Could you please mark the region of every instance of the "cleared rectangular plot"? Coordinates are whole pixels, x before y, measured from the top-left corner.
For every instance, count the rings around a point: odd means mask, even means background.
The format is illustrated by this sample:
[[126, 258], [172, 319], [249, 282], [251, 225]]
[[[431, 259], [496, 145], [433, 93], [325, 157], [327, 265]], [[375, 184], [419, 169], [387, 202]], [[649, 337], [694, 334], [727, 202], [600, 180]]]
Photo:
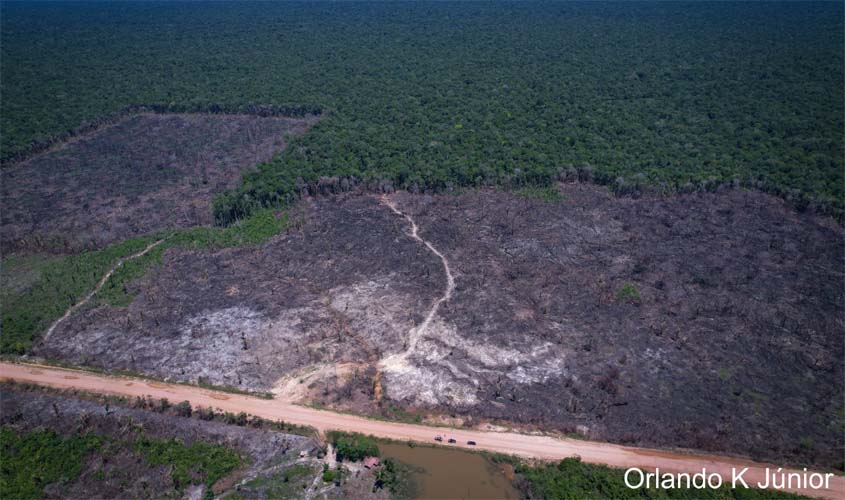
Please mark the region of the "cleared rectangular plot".
[[48, 152], [2, 171], [1, 205], [2, 215], [2, 247], [4, 251], [75, 251], [85, 248], [98, 248], [117, 241], [167, 228], [209, 224], [213, 221], [210, 206], [214, 194], [235, 186], [245, 171], [256, 164], [269, 159], [284, 148], [289, 137], [303, 134], [318, 118], [312, 116], [301, 118], [198, 114], [145, 114], [131, 116], [113, 125], [74, 139]]

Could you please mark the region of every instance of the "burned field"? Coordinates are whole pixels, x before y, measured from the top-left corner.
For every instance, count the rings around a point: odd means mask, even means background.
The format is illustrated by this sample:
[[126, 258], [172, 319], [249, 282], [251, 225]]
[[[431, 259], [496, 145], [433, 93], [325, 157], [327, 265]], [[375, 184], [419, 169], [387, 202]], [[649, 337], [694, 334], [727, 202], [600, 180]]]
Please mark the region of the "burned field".
[[[25, 483], [30, 482], [44, 498], [210, 498], [212, 491], [218, 495], [240, 488], [247, 494], [273, 485], [275, 476], [297, 476], [302, 484], [297, 485], [299, 495], [308, 489], [323, 469], [316, 456], [321, 454], [320, 444], [313, 438], [279, 432], [269, 422], [231, 415], [225, 416], [230, 423], [222, 422], [224, 415], [149, 399], [130, 401], [111, 398], [85, 398], [60, 392], [6, 384], [2, 386], [3, 405], [0, 414], [0, 429], [3, 433], [4, 489], [10, 495], [23, 492]], [[51, 449], [62, 457], [42, 456], [35, 478], [16, 477], [17, 462], [38, 459], [33, 454], [44, 453]], [[52, 477], [50, 463], [54, 460], [61, 460], [64, 479]], [[258, 483], [264, 488], [250, 488]], [[285, 486], [294, 487], [294, 480]]]
[[[692, 448], [842, 468], [843, 426], [843, 230], [838, 224], [796, 213], [768, 195], [741, 190], [663, 198], [620, 199], [595, 186], [562, 185], [563, 202], [551, 203], [493, 191], [434, 197], [404, 194], [306, 199], [295, 209], [296, 227], [260, 246], [209, 252], [168, 249], [160, 266], [129, 286], [137, 296], [128, 307], [91, 306], [65, 322], [32, 351], [36, 355], [110, 369], [127, 369], [167, 378], [274, 391], [278, 397], [367, 412], [404, 411], [452, 414], [470, 423], [479, 418], [633, 444]], [[445, 262], [454, 278], [454, 290], [449, 290]], [[424, 242], [411, 238], [411, 220]]]
[[3, 251], [32, 251], [71, 252], [98, 247], [162, 229], [210, 224], [212, 220], [210, 205], [213, 195], [235, 186], [247, 169], [281, 151], [288, 137], [302, 134], [316, 121], [316, 117], [299, 118], [201, 114], [163, 114], [141, 113], [76, 138], [53, 150], [1, 171], [0, 204]]
[[[402, 347], [406, 331], [419, 321], [440, 288], [441, 269], [425, 248], [403, 236], [403, 223], [371, 197], [359, 197], [346, 200], [322, 200], [301, 206], [301, 213], [290, 214], [300, 227], [276, 237], [264, 245], [211, 252], [168, 249], [161, 267], [129, 287], [138, 297], [126, 308], [94, 307], [62, 325], [36, 349], [39, 354], [112, 369], [125, 368], [166, 377], [258, 390], [271, 390], [278, 381], [303, 369], [311, 373], [330, 366], [332, 375], [353, 367], [366, 371], [385, 353]], [[69, 347], [72, 351], [60, 355], [61, 346]]]

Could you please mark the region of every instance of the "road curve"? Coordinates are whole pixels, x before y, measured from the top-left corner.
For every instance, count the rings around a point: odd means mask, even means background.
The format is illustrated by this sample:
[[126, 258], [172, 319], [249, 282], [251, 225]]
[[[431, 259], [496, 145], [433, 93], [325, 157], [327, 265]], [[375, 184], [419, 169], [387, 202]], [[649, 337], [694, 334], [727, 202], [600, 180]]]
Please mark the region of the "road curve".
[[450, 300], [455, 289], [455, 282], [448, 259], [428, 241], [419, 236], [419, 228], [411, 216], [400, 211], [394, 201], [383, 194], [381, 201], [393, 212], [402, 217], [409, 223], [411, 231], [409, 236], [423, 245], [441, 260], [446, 278], [446, 287], [442, 296], [435, 300], [422, 323], [412, 328], [409, 332], [406, 350], [383, 359], [380, 363], [381, 369], [387, 369], [407, 366], [407, 358], [414, 354], [419, 340], [426, 335], [430, 324], [434, 319], [442, 303]]
[[[74, 389], [98, 393], [131, 397], [148, 395], [157, 398], [166, 398], [174, 402], [186, 400], [196, 407], [211, 407], [230, 412], [246, 412], [266, 419], [281, 420], [295, 424], [312, 426], [320, 431], [337, 430], [362, 433], [397, 440], [411, 440], [432, 443], [434, 435], [443, 434], [458, 440], [458, 446], [465, 447], [467, 441], [474, 440], [478, 444], [473, 448], [528, 457], [554, 460], [578, 455], [585, 462], [621, 468], [639, 467], [645, 470], [659, 468], [662, 473], [686, 472], [693, 473], [701, 472], [702, 468], [722, 475], [726, 484], [730, 484], [732, 469], [749, 468], [743, 477], [750, 486], [764, 480], [766, 467], [775, 471], [778, 466], [735, 458], [710, 455], [684, 454], [596, 442], [503, 432], [489, 432], [473, 430], [436, 428], [420, 425], [379, 421], [351, 415], [315, 409], [243, 395], [210, 390], [193, 386], [165, 383], [137, 378], [110, 376], [78, 370], [62, 369], [38, 365], [0, 362], [0, 380], [12, 380], [63, 389]], [[826, 489], [812, 489], [792, 488], [787, 491], [819, 498], [845, 499], [845, 476], [834, 476]]]

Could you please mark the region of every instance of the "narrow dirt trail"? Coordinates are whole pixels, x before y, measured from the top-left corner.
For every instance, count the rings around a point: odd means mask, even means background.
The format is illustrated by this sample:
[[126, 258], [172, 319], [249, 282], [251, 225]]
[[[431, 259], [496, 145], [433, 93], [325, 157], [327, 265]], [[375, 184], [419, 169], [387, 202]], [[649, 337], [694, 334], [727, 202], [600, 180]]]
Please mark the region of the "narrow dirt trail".
[[400, 369], [407, 365], [407, 358], [415, 352], [418, 340], [424, 337], [431, 323], [435, 317], [442, 303], [446, 302], [451, 298], [455, 288], [455, 281], [447, 258], [428, 241], [420, 237], [418, 233], [419, 229], [413, 218], [399, 210], [393, 201], [385, 195], [380, 198], [383, 203], [395, 213], [407, 220], [410, 225], [411, 231], [409, 236], [424, 245], [441, 260], [446, 276], [446, 287], [442, 296], [433, 303], [423, 322], [411, 329], [408, 335], [408, 345], [404, 352], [392, 355], [381, 361], [381, 367], [387, 369]]
[[79, 302], [73, 305], [59, 318], [52, 324], [41, 338], [41, 342], [47, 341], [57, 326], [69, 317], [77, 310], [85, 304], [98, 292], [99, 292], [114, 272], [127, 261], [141, 257], [160, 244], [165, 240], [161, 239], [150, 244], [142, 250], [134, 254], [119, 259], [111, 269], [104, 275], [93, 289]]
[[[402, 441], [410, 440], [431, 443], [436, 434], [456, 438], [457, 444], [450, 446], [491, 451], [549, 460], [557, 460], [578, 455], [585, 462], [621, 468], [638, 467], [644, 470], [660, 469], [662, 473], [700, 473], [704, 467], [707, 472], [721, 475], [729, 488], [734, 468], [738, 471], [748, 468], [743, 477], [750, 487], [766, 480], [767, 469], [773, 473], [803, 473], [792, 469], [778, 470], [778, 466], [739, 458], [713, 455], [690, 454], [547, 436], [427, 426], [375, 420], [357, 416], [310, 408], [245, 395], [220, 392], [193, 386], [155, 382], [140, 378], [109, 376], [79, 370], [61, 369], [51, 367], [0, 362], [0, 380], [11, 380], [63, 389], [70, 389], [129, 397], [148, 396], [167, 399], [173, 402], [187, 401], [195, 407], [209, 407], [236, 413], [241, 411], [264, 418], [311, 426], [324, 433], [329, 430], [356, 432]], [[831, 476], [827, 487], [816, 489], [798, 486], [785, 490], [818, 498], [845, 499], [845, 476]], [[470, 448], [466, 443], [471, 439], [478, 444]]]

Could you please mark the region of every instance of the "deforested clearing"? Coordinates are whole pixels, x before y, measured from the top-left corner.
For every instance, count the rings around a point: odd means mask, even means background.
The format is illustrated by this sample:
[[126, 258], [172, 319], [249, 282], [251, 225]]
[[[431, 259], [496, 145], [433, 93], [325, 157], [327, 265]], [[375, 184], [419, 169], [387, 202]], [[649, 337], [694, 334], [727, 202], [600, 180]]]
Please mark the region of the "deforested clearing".
[[[562, 184], [562, 201], [550, 202], [489, 189], [448, 196], [393, 194], [386, 199], [368, 195], [307, 198], [291, 211], [294, 227], [261, 245], [216, 251], [169, 248], [161, 265], [126, 288], [136, 298], [125, 308], [93, 303], [64, 322], [33, 354], [79, 364], [136, 371], [166, 378], [276, 392], [290, 399], [381, 415], [440, 413], [464, 418], [465, 423], [497, 421], [526, 428], [578, 432], [593, 438], [651, 446], [684, 447], [831, 466], [841, 461], [843, 350], [841, 339], [844, 290], [841, 225], [792, 211], [780, 199], [741, 189], [670, 197], [616, 198], [598, 186]], [[448, 287], [447, 261], [455, 289], [427, 318]], [[412, 220], [420, 240], [412, 237]]]
[[[316, 437], [288, 433], [289, 427], [249, 415], [227, 413], [208, 408], [191, 407], [190, 403], [144, 398], [130, 399], [82, 394], [5, 383], [0, 386], [3, 404], [0, 414], [0, 452], [4, 465], [4, 494], [9, 498], [207, 498], [237, 495], [241, 499], [320, 497], [385, 499], [387, 495], [374, 488], [375, 477], [365, 471], [348, 480], [341, 486], [323, 481], [324, 450]], [[308, 429], [291, 429], [307, 435]]]
[[236, 187], [245, 171], [283, 150], [289, 138], [303, 134], [316, 120], [316, 116], [294, 118], [271, 116], [201, 114], [165, 114], [144, 113], [130, 116], [110, 126], [106, 126], [19, 164], [3, 169], [0, 208], [2, 212], [2, 247], [4, 251], [34, 251], [69, 252], [94, 248], [163, 229], [211, 224], [211, 206], [212, 195]]

